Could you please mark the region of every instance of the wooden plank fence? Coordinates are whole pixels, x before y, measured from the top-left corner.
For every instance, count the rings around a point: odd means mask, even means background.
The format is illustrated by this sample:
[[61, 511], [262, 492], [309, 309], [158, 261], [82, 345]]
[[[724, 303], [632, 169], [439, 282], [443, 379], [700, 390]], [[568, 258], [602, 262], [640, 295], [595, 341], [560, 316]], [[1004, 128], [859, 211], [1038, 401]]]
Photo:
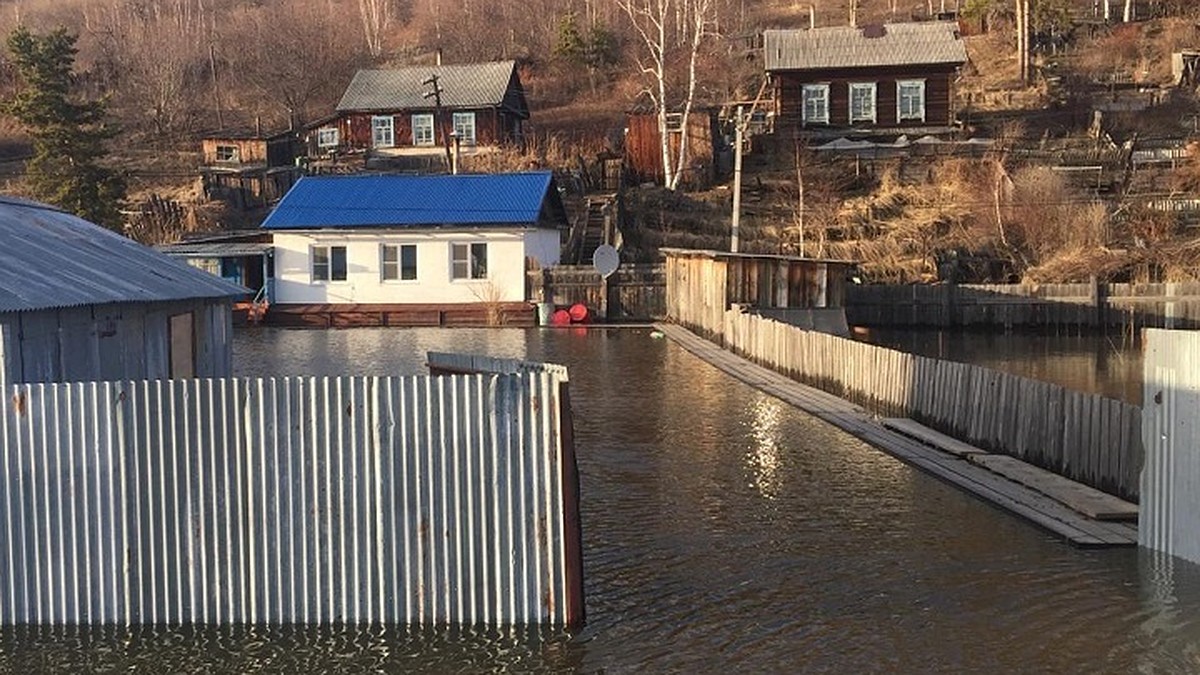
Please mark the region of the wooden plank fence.
[[549, 368], [538, 372], [418, 377], [375, 377], [228, 379], [15, 385], [0, 402], [0, 624], [367, 623], [578, 625], [583, 617], [578, 508], [571, 505], [574, 458], [567, 450], [565, 378]]
[[548, 302], [560, 307], [582, 303], [608, 321], [631, 320], [643, 321], [660, 318], [666, 315], [665, 284], [664, 270], [662, 264], [630, 264], [622, 266], [606, 280], [591, 265], [559, 266], [529, 271], [528, 276], [529, 296], [537, 302]]
[[932, 285], [852, 285], [847, 287], [846, 300], [847, 322], [852, 325], [887, 326], [969, 327], [976, 326], [1094, 328], [1117, 326], [1128, 329], [1147, 327], [1172, 328], [1200, 328], [1200, 283], [1090, 284]]
[[727, 310], [718, 341], [735, 353], [803, 382], [854, 402], [887, 417], [909, 417], [949, 435], [990, 451], [1010, 455], [1126, 499], [1137, 501], [1142, 455], [1140, 408], [1119, 401], [973, 365], [928, 358], [795, 327], [749, 313]]

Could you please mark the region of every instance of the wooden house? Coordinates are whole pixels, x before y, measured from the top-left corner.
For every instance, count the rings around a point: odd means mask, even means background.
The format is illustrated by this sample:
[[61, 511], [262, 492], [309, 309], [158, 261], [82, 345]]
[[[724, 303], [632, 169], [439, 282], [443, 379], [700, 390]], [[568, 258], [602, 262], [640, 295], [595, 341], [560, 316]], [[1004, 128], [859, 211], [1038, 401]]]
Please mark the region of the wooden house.
[[226, 130], [202, 137], [202, 165], [200, 170], [205, 197], [227, 201], [241, 209], [260, 207], [277, 201], [294, 183], [302, 172], [297, 163], [299, 144], [297, 133], [290, 131], [264, 135], [261, 131]]
[[[680, 184], [688, 188], [701, 189], [711, 186], [719, 174], [721, 152], [728, 149], [720, 130], [718, 110], [709, 108], [698, 108], [690, 111], [685, 132], [682, 112], [669, 113], [666, 120], [672, 158], [677, 157], [683, 137], [687, 136], [687, 155]], [[634, 183], [647, 182], [663, 183], [664, 178], [662, 146], [657, 112], [637, 110], [627, 114], [624, 142], [625, 177]]]
[[535, 314], [526, 282], [526, 270], [558, 264], [567, 217], [553, 179], [549, 171], [484, 175], [377, 175], [309, 176], [300, 180], [261, 225], [273, 235], [274, 267], [274, 302], [266, 317], [267, 322], [327, 325], [379, 325], [534, 324]]
[[920, 130], [926, 133], [952, 127], [955, 122], [953, 86], [958, 70], [969, 59], [956, 22], [936, 21], [932, 22], [873, 25], [858, 28], [844, 26], [797, 30], [769, 30], [764, 32], [764, 66], [774, 91], [776, 131], [802, 129], [808, 132], [884, 131]]
[[719, 339], [724, 331], [725, 311], [736, 308], [809, 329], [841, 335], [849, 334], [844, 312], [845, 292], [848, 275], [856, 264], [850, 261], [804, 258], [791, 256], [733, 253], [707, 250], [659, 249], [665, 258], [667, 318], [711, 339]]
[[529, 110], [515, 61], [473, 64], [417, 66], [386, 70], [359, 70], [350, 83], [336, 109], [336, 115], [309, 126], [306, 132], [307, 149], [310, 156], [362, 151], [383, 155], [444, 155], [448, 141], [465, 155], [502, 145], [521, 142], [524, 122], [529, 119]]
[[42, 204], [4, 197], [0, 198], [0, 383], [83, 381], [227, 376], [231, 374], [231, 302], [247, 289], [211, 275], [70, 214]]

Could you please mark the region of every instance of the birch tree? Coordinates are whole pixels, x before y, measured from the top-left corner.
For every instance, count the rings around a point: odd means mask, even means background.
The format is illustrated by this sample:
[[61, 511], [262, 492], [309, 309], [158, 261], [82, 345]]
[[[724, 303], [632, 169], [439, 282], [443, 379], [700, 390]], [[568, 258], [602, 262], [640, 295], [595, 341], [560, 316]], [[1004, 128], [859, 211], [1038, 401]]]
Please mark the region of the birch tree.
[[[637, 58], [642, 74], [651, 80], [646, 91], [656, 111], [665, 188], [677, 190], [687, 162], [689, 117], [694, 104], [698, 78], [697, 61], [707, 38], [714, 34], [710, 29], [715, 23], [713, 0], [617, 0], [618, 6], [624, 11], [641, 42], [642, 54]], [[682, 133], [674, 156], [666, 122], [671, 108], [679, 108]], [[686, 71], [682, 85], [675, 81], [672, 64], [686, 59]], [[671, 97], [672, 92], [680, 89], [684, 92], [677, 97]]]
[[362, 22], [367, 48], [372, 58], [379, 58], [383, 51], [383, 34], [390, 26], [392, 19], [392, 5], [391, 0], [358, 0], [360, 17]]

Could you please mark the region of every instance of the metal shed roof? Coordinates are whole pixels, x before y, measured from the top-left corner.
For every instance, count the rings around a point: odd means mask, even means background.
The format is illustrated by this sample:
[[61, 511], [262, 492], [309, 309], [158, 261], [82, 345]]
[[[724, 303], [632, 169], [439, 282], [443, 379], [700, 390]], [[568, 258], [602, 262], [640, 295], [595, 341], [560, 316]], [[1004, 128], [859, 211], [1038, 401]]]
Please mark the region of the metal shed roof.
[[417, 66], [386, 70], [358, 70], [337, 106], [336, 111], [386, 111], [410, 109], [433, 109], [434, 97], [424, 97], [431, 90], [431, 85], [424, 83], [434, 75], [438, 76], [438, 85], [442, 89], [441, 103], [444, 108], [476, 108], [500, 105], [504, 101], [508, 87], [515, 70], [515, 60], [488, 63], [432, 66]]
[[550, 172], [464, 175], [360, 175], [303, 177], [293, 186], [263, 223], [261, 227], [274, 230], [359, 227], [474, 227], [490, 225], [530, 227], [538, 225], [544, 206], [560, 212], [560, 201]]
[[946, 64], [962, 64], [969, 59], [956, 22], [932, 22], [887, 24], [861, 28], [844, 26], [799, 30], [764, 30], [764, 62], [766, 71]]
[[155, 246], [156, 250], [173, 257], [186, 258], [219, 258], [252, 256], [266, 254], [272, 252], [272, 245], [266, 243], [244, 242], [185, 242], [179, 243]]
[[212, 275], [75, 216], [44, 204], [0, 196], [0, 312], [27, 311], [95, 304], [165, 301], [236, 296], [246, 293], [247, 289]]

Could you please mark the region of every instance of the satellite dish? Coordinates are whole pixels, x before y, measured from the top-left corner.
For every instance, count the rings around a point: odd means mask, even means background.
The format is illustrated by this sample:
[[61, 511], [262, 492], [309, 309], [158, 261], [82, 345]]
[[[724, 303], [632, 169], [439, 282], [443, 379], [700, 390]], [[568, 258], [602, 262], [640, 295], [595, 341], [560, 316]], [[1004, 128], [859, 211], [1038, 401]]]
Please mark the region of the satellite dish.
[[615, 272], [619, 265], [619, 252], [612, 246], [607, 244], [603, 244], [595, 249], [593, 256], [593, 266], [598, 273], [605, 279]]

